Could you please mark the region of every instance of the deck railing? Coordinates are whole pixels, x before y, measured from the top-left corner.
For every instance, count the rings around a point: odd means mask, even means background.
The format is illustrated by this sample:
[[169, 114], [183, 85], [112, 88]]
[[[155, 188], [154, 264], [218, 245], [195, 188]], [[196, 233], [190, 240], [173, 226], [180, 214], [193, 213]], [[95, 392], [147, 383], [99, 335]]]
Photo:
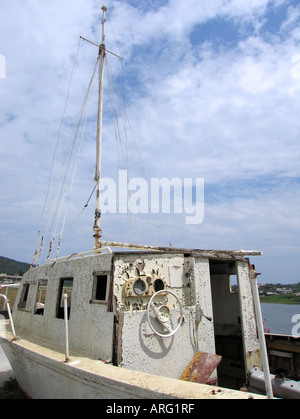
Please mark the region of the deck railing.
[[10, 307], [8, 298], [4, 294], [0, 294], [0, 298], [3, 298], [6, 305], [9, 318], [11, 328], [13, 336], [13, 340], [17, 340], [17, 336], [16, 335], [13, 321]]

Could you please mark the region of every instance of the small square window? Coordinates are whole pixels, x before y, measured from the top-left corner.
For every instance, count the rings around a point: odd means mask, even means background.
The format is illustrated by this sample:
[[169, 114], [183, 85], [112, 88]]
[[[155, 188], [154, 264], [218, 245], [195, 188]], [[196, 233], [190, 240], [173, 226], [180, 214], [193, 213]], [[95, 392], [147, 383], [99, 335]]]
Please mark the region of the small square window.
[[106, 302], [108, 298], [107, 293], [108, 289], [107, 285], [108, 281], [108, 275], [106, 274], [94, 274], [93, 291], [92, 298], [92, 302]]
[[60, 319], [64, 319], [64, 301], [63, 294], [67, 294], [67, 303], [68, 319], [70, 318], [71, 306], [71, 299], [73, 287], [73, 278], [62, 278], [60, 281], [60, 287], [58, 297], [57, 309], [57, 313], [56, 317]]
[[19, 309], [26, 309], [26, 308], [28, 297], [29, 292], [30, 284], [24, 284], [23, 287], [20, 302], [18, 306]]
[[38, 289], [36, 302], [34, 315], [35, 314], [40, 315], [44, 315], [45, 302], [46, 298], [47, 287], [48, 281], [43, 279], [40, 279], [38, 282]]

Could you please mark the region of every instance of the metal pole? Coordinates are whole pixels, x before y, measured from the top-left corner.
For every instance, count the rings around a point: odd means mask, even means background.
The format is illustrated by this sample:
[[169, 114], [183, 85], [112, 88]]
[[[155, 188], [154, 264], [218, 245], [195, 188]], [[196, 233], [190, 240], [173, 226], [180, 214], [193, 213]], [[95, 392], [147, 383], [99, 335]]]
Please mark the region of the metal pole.
[[3, 297], [4, 299], [4, 303], [6, 303], [9, 319], [12, 332], [13, 336], [13, 340], [17, 340], [17, 336], [16, 335], [13, 321], [11, 313], [11, 311], [8, 298], [5, 295], [1, 294], [0, 293], [0, 297]]
[[[4, 289], [4, 294], [7, 298], [8, 289], [6, 286]], [[4, 298], [3, 306], [3, 310], [5, 310], [5, 305], [6, 301]]]
[[9, 317], [10, 323], [11, 328], [13, 336], [13, 340], [16, 340], [17, 338], [15, 331], [14, 325], [11, 312], [10, 307], [8, 300], [6, 300], [7, 309]]
[[265, 385], [268, 399], [273, 399], [273, 392], [271, 379], [268, 359], [267, 350], [264, 332], [262, 315], [257, 283], [257, 275], [254, 270], [250, 269], [250, 280], [254, 302], [256, 317], [257, 326], [262, 360], [263, 371], [265, 379]]
[[70, 361], [69, 354], [69, 343], [68, 324], [68, 300], [67, 302], [68, 297], [67, 293], [65, 293], [63, 294], [64, 304], [64, 315], [65, 333], [65, 361], [66, 363]]

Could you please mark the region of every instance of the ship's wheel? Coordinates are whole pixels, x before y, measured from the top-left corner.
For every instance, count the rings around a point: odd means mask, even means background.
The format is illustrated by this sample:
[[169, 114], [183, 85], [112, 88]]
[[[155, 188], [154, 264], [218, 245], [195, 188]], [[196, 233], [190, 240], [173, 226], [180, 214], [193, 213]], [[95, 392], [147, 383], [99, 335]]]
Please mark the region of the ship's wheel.
[[[172, 291], [166, 290], [162, 290], [155, 293], [151, 298], [148, 305], [147, 310], [147, 319], [151, 328], [155, 334], [163, 338], [167, 338], [173, 336], [179, 329], [182, 324], [183, 320], [183, 312], [182, 305], [179, 299]], [[180, 315], [177, 321], [178, 323], [176, 327], [174, 328], [171, 321], [171, 313], [169, 308], [166, 304], [159, 301], [158, 296], [162, 296], [160, 295], [169, 294], [173, 296], [179, 305]], [[151, 316], [150, 318], [151, 311], [154, 313], [155, 317], [162, 326], [166, 329], [167, 333], [161, 333], [157, 330], [151, 321]]]

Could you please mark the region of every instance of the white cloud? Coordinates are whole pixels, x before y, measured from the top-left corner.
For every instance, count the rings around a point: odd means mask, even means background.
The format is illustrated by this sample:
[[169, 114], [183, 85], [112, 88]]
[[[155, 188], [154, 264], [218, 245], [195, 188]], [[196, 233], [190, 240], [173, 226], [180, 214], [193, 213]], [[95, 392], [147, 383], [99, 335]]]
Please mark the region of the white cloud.
[[[147, 80], [149, 96], [139, 101], [140, 113], [147, 116], [152, 122], [149, 127], [143, 120], [137, 123], [145, 126], [142, 137], [152, 139], [151, 146], [158, 149], [171, 138], [174, 153], [168, 148], [168, 160], [175, 159], [171, 169], [174, 175], [184, 175], [185, 171], [197, 172], [209, 182], [213, 182], [228, 178], [274, 175], [280, 173], [285, 173], [290, 176], [298, 176], [299, 149], [297, 140], [299, 131], [299, 124], [295, 117], [298, 106], [298, 87], [291, 75], [293, 67], [292, 57], [296, 49], [292, 42], [270, 44], [259, 38], [251, 37], [228, 51], [206, 53], [207, 44], [198, 54], [202, 58], [198, 61], [187, 56], [171, 74], [160, 76], [160, 71]], [[175, 164], [178, 154], [182, 158]], [[181, 144], [182, 152], [178, 153]]]
[[287, 19], [283, 22], [281, 26], [281, 30], [285, 30], [292, 26], [296, 23], [300, 16], [300, 7], [299, 5], [296, 7], [290, 6], [288, 9], [287, 15]]
[[[180, 230], [169, 225], [176, 239], [185, 237], [196, 246], [200, 231], [207, 245], [245, 245], [243, 231], [254, 245], [258, 232], [263, 232], [266, 242], [283, 243], [285, 247], [297, 247], [297, 238], [291, 233], [297, 230], [297, 192], [293, 178], [299, 177], [299, 65], [299, 7], [279, 0], [167, 1], [122, 1], [108, 0], [107, 48], [125, 57], [123, 70], [130, 86], [124, 90], [129, 116], [150, 175], [158, 177], [205, 177], [206, 188], [223, 185], [224, 194], [207, 203], [205, 221], [198, 229], [182, 226]], [[0, 38], [6, 40], [0, 47], [0, 53], [6, 58], [6, 79], [0, 79], [0, 133], [1, 217], [3, 221], [0, 254], [29, 261], [36, 239], [36, 233], [29, 232], [39, 218], [69, 79], [80, 34], [94, 41], [100, 40], [101, 4], [97, 1], [68, 0], [47, 2], [14, 0], [0, 4]], [[94, 123], [88, 126], [87, 140], [83, 146], [77, 179], [79, 183], [74, 192], [74, 209], [72, 216], [77, 214], [92, 189], [93, 183]], [[68, 111], [68, 122], [77, 115], [97, 54], [96, 47], [86, 44], [80, 48], [79, 59], [80, 69], [76, 67]], [[107, 157], [103, 163], [103, 170], [111, 171], [117, 163], [110, 127], [102, 148]], [[196, 42], [192, 35], [206, 23], [214, 24], [219, 36], [205, 39], [205, 32]], [[270, 32], [267, 26], [270, 10], [283, 12], [277, 32]], [[225, 22], [235, 31], [236, 39], [230, 43], [223, 40], [221, 22]], [[254, 179], [257, 183], [250, 199], [240, 198], [241, 191]], [[87, 247], [90, 239], [84, 240], [81, 232], [89, 230], [93, 224], [84, 216], [80, 226], [82, 241]], [[278, 187], [261, 195], [266, 179], [274, 179]], [[116, 77], [123, 71], [116, 58], [109, 58]], [[270, 207], [280, 209], [276, 216], [270, 218]], [[230, 202], [226, 194], [232, 187], [235, 193]], [[113, 232], [114, 228], [106, 219], [106, 231]], [[19, 256], [14, 253], [21, 242]], [[240, 181], [240, 189], [235, 186]]]

